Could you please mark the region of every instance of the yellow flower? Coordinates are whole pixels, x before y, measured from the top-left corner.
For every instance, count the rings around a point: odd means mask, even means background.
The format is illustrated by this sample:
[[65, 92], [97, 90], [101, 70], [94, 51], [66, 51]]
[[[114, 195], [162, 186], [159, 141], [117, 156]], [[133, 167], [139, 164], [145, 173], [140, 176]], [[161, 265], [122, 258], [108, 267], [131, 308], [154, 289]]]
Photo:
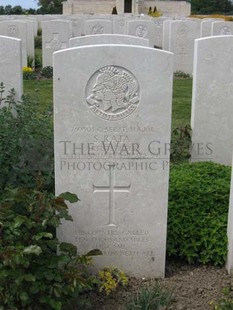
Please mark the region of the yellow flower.
[[33, 69], [30, 67], [23, 67], [23, 72], [33, 72]]

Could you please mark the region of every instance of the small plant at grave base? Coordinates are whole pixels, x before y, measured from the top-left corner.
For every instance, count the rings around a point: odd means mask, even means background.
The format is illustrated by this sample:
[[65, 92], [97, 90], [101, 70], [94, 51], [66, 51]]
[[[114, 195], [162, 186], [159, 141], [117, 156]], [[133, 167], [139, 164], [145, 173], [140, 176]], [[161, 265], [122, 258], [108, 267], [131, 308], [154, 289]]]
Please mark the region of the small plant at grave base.
[[55, 236], [55, 229], [60, 225], [62, 220], [73, 220], [68, 213], [68, 207], [65, 200], [73, 203], [78, 201], [78, 196], [67, 192], [56, 197], [46, 192], [42, 192], [38, 189], [21, 189], [9, 189], [0, 200], [0, 229], [1, 233], [0, 244], [0, 308], [4, 310], [13, 309], [50, 309], [59, 310], [64, 306], [68, 305], [69, 301], [75, 296], [78, 303], [82, 301], [82, 294], [94, 288], [95, 282], [93, 277], [87, 271], [87, 266], [91, 264], [93, 255], [101, 255], [100, 251], [96, 250], [91, 251], [85, 255], [77, 255], [77, 249], [74, 245], [67, 243], [60, 243]]
[[190, 263], [212, 264], [221, 266], [225, 264], [227, 251], [227, 222], [231, 172], [232, 168], [211, 162], [199, 162], [199, 163], [172, 165], [170, 172], [168, 218], [167, 256], [175, 259], [179, 258]]
[[99, 271], [98, 275], [97, 273], [97, 285], [99, 289], [99, 292], [103, 292], [107, 295], [109, 295], [111, 292], [116, 290], [120, 285], [125, 286], [128, 284], [128, 279], [124, 273], [120, 270], [118, 268], [106, 267], [103, 270]]
[[180, 70], [178, 72], [177, 70], [174, 74], [175, 79], [176, 78], [190, 79], [193, 77], [191, 75]]
[[46, 78], [52, 78], [53, 76], [53, 67], [49, 66], [45, 66], [47, 67], [43, 67], [41, 71], [41, 75]]
[[172, 302], [172, 294], [164, 287], [160, 284], [156, 282], [154, 285], [147, 285], [142, 287], [136, 294], [136, 296], [133, 296], [126, 306], [126, 309], [129, 310], [141, 309], [142, 310], [157, 310], [168, 309]]
[[233, 300], [231, 292], [231, 289], [228, 287], [223, 289], [223, 294], [224, 296], [216, 302], [210, 302], [210, 304], [213, 308], [211, 309], [216, 310], [233, 310]]
[[29, 68], [34, 68], [34, 58], [32, 56], [28, 56], [27, 59], [27, 63]]
[[26, 80], [32, 80], [36, 79], [36, 75], [34, 71], [31, 67], [23, 67], [23, 79]]
[[170, 158], [172, 162], [179, 162], [190, 159], [191, 154], [190, 156], [191, 136], [191, 129], [190, 125], [186, 125], [179, 127], [175, 128], [172, 132], [171, 139]]
[[35, 48], [42, 49], [42, 37], [40, 36], [36, 36], [34, 40], [36, 40], [34, 42]]

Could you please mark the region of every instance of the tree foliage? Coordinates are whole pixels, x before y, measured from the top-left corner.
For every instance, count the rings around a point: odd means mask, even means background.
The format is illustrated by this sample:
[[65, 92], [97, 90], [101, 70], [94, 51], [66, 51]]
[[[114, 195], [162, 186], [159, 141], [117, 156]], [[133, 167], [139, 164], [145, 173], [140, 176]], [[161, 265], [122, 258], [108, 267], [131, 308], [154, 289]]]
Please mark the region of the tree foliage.
[[228, 13], [233, 12], [233, 4], [231, 0], [190, 0], [191, 5], [192, 13], [204, 14], [221, 13]]
[[62, 2], [65, 0], [38, 0], [38, 6], [40, 7], [37, 11], [38, 14], [62, 14]]

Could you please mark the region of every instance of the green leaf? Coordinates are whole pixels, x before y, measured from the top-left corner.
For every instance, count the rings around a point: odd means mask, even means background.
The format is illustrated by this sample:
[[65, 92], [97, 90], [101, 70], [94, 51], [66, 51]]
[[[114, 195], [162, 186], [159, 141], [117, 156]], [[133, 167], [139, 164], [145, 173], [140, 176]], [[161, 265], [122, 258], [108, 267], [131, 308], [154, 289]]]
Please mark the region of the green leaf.
[[74, 203], [79, 201], [79, 199], [76, 194], [73, 194], [69, 192], [64, 192], [66, 193], [63, 193], [58, 196], [59, 198], [63, 198], [65, 200], [69, 201], [70, 203]]
[[23, 251], [24, 254], [31, 254], [40, 255], [42, 252], [41, 248], [39, 246], [35, 245], [33, 245], [26, 247]]
[[38, 234], [33, 237], [34, 238], [32, 239], [37, 241], [43, 238], [45, 238], [52, 239], [53, 237], [52, 233], [42, 232]]
[[29, 299], [27, 292], [22, 292], [20, 295], [20, 299], [25, 302], [26, 301]]
[[85, 255], [88, 256], [96, 256], [103, 255], [103, 253], [98, 249], [94, 249], [90, 251]]
[[28, 282], [35, 282], [35, 276], [31, 274], [26, 274], [24, 277], [24, 279]]

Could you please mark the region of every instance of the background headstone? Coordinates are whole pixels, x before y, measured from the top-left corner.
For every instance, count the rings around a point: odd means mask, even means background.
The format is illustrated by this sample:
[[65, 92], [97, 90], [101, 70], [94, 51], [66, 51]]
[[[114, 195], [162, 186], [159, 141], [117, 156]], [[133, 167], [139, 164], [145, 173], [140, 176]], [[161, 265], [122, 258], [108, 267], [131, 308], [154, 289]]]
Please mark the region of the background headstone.
[[120, 35], [114, 34], [115, 35], [109, 34], [111, 35], [105, 34], [101, 34], [103, 35], [93, 35], [78, 37], [70, 39], [69, 43], [69, 47], [75, 47], [87, 45], [104, 44], [123, 44], [132, 45], [149, 46], [149, 40], [147, 39], [136, 37], [124, 35]]
[[72, 36], [72, 23], [71, 21], [59, 20], [53, 20], [51, 21], [43, 21], [42, 24], [42, 51], [43, 67], [49, 66], [53, 66], [53, 54], [54, 52], [59, 50], [68, 48], [69, 44], [69, 40]]
[[22, 50], [21, 40], [15, 38], [0, 36], [0, 83], [3, 82], [5, 87], [4, 97], [6, 97], [11, 89], [14, 88], [15, 92], [15, 97], [16, 101], [20, 100], [23, 93], [23, 88], [22, 65], [22, 58], [21, 54]]
[[193, 62], [194, 44], [194, 40], [200, 37], [200, 23], [191, 21], [172, 21], [170, 24], [170, 34], [169, 51], [174, 52], [174, 72], [181, 71], [185, 73], [192, 74], [193, 70]]
[[192, 161], [211, 161], [227, 165], [231, 165], [233, 146], [233, 121], [232, 123], [233, 110], [233, 36], [215, 36], [196, 40], [195, 45], [193, 85], [192, 110], [191, 126], [192, 128]]
[[84, 34], [87, 35], [106, 34], [112, 34], [112, 21], [104, 19], [91, 19], [84, 22]]
[[25, 22], [21, 21], [9, 20], [4, 21], [0, 22], [0, 35], [16, 38], [21, 39], [22, 43], [22, 54], [21, 52], [22, 58], [22, 66], [25, 67], [27, 66], [27, 25]]

